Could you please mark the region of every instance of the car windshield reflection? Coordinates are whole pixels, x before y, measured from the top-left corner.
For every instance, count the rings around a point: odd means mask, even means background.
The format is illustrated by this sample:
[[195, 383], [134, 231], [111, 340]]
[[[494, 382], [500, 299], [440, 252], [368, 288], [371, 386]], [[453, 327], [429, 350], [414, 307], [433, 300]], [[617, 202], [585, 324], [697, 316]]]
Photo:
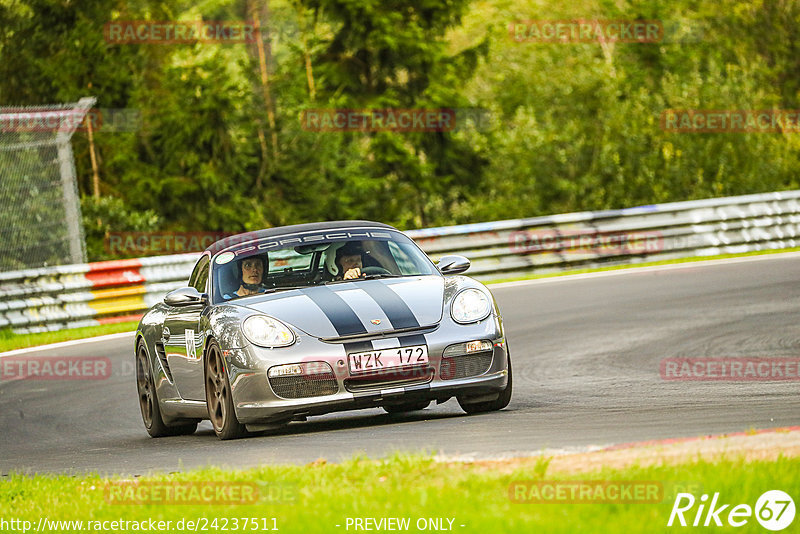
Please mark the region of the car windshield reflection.
[[[217, 254], [213, 260], [213, 293], [215, 302], [223, 302], [245, 297], [324, 285], [372, 280], [439, 274], [431, 261], [414, 242], [399, 232], [381, 232], [380, 238], [371, 234], [368, 239], [326, 239], [322, 236], [307, 236], [278, 240], [273, 238], [260, 243], [251, 243], [238, 248], [233, 247]], [[296, 244], [301, 240], [315, 239], [311, 244]]]

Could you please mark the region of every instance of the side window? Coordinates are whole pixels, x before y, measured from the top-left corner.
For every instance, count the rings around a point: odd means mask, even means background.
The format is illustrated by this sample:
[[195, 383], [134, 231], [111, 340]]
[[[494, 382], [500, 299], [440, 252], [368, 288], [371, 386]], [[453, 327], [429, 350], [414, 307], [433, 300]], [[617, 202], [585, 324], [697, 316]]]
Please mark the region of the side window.
[[209, 262], [207, 256], [203, 256], [198, 262], [193, 270], [189, 280], [189, 286], [193, 287], [201, 293], [206, 293], [207, 282], [209, 273]]

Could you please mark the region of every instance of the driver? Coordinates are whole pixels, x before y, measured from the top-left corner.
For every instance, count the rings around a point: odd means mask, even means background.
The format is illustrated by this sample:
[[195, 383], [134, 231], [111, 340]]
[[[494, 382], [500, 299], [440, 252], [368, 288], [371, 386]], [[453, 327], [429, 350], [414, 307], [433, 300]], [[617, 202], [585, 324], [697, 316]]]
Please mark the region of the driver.
[[240, 297], [262, 293], [266, 290], [262, 285], [264, 275], [266, 268], [266, 258], [263, 256], [251, 256], [238, 261], [237, 266], [239, 272], [240, 288], [228, 297], [231, 298], [235, 295]]
[[349, 242], [337, 250], [335, 262], [339, 270], [339, 276], [335, 279], [340, 280], [356, 279], [364, 276], [361, 271], [363, 267], [362, 248], [359, 242]]

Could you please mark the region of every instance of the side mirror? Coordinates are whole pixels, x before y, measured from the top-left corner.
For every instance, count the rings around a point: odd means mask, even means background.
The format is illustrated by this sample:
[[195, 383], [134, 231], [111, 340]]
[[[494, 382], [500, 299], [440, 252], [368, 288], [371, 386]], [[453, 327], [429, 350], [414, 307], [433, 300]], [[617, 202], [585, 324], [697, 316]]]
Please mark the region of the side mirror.
[[165, 296], [164, 301], [167, 305], [179, 307], [200, 304], [206, 304], [208, 301], [208, 295], [199, 293], [194, 287], [183, 287], [170, 292]]
[[471, 264], [470, 260], [463, 256], [457, 255], [449, 255], [441, 258], [437, 265], [438, 270], [444, 275], [462, 273], [469, 269]]

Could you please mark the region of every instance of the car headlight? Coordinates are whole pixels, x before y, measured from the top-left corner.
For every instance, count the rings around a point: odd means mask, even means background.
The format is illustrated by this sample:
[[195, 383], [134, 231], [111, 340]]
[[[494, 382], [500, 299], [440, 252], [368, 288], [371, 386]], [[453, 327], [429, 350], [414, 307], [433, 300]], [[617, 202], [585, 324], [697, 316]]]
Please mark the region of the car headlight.
[[290, 345], [295, 342], [295, 336], [291, 329], [283, 323], [270, 317], [262, 315], [254, 315], [245, 319], [242, 325], [242, 331], [248, 341], [256, 345], [264, 347], [281, 347]]
[[453, 300], [451, 307], [451, 315], [454, 320], [459, 323], [470, 323], [480, 321], [487, 317], [490, 313], [492, 308], [490, 301], [484, 293], [476, 289], [465, 289], [458, 293]]

